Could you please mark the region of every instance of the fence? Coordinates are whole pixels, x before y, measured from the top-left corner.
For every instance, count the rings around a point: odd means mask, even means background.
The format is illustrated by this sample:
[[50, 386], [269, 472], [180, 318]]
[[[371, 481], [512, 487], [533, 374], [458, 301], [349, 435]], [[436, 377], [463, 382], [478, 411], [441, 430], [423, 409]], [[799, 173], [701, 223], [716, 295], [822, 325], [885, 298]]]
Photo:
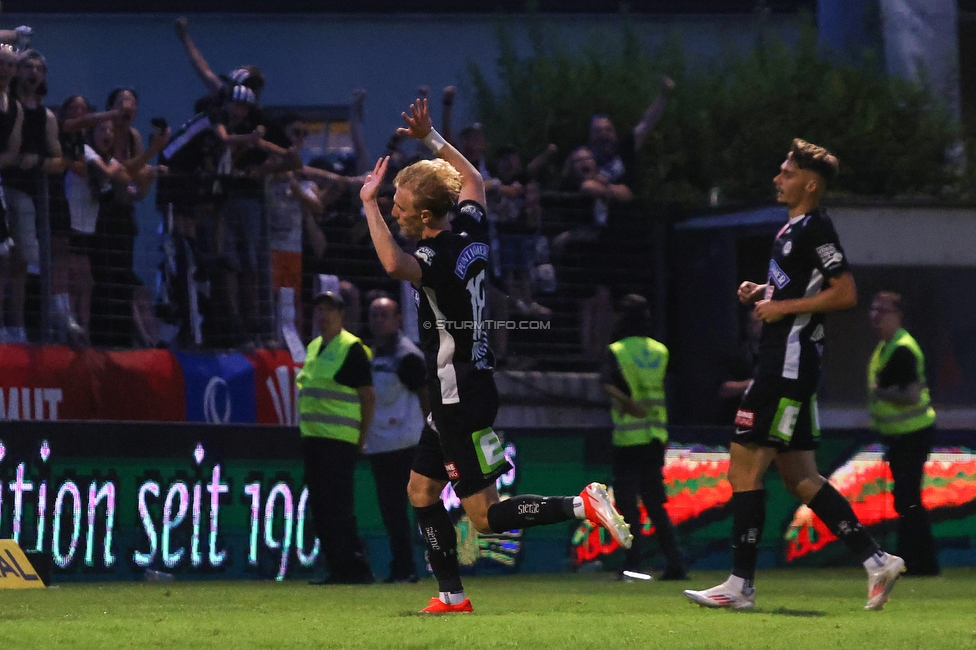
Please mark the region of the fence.
[[[309, 303], [323, 276], [334, 276], [349, 305], [346, 328], [368, 336], [364, 316], [370, 297], [385, 291], [413, 310], [409, 291], [387, 276], [377, 259], [354, 190], [334, 181], [293, 184], [288, 177], [274, 177], [262, 183], [208, 174], [173, 173], [159, 178], [155, 199], [161, 245], [151, 261], [136, 259], [133, 245], [138, 229], [129, 188], [84, 186], [91, 216], [86, 220], [76, 215], [77, 180], [40, 176], [35, 197], [38, 257], [18, 272], [23, 243], [18, 243], [0, 268], [7, 286], [22, 285], [23, 305], [18, 304], [17, 286], [7, 293], [1, 334], [5, 342], [63, 343], [114, 349], [168, 347], [186, 350], [285, 347], [287, 330], [293, 325], [293, 341], [313, 336]], [[487, 317], [510, 325], [492, 329], [492, 345], [502, 362], [556, 369], [584, 367], [599, 358], [610, 337], [612, 299], [633, 291], [663, 301], [660, 245], [663, 228], [636, 205], [609, 205], [580, 194], [545, 192], [540, 196], [541, 216], [532, 229], [513, 237], [492, 219], [494, 289], [490, 290]], [[155, 283], [146, 287], [133, 271], [133, 265], [157, 268]], [[300, 194], [312, 194], [320, 207], [316, 214]], [[524, 319], [541, 326], [519, 328]]]

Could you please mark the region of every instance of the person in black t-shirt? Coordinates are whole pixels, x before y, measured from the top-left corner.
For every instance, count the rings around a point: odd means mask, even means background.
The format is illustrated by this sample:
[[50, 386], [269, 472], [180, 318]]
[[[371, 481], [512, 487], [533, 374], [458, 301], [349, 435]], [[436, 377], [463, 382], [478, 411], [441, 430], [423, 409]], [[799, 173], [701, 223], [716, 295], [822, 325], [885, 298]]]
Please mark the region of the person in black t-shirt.
[[[384, 269], [394, 278], [410, 281], [418, 291], [421, 344], [428, 370], [431, 414], [421, 436], [407, 491], [425, 541], [429, 561], [439, 584], [439, 596], [432, 599], [422, 613], [449, 613], [474, 611], [462, 587], [456, 549], [457, 538], [453, 523], [440, 497], [449, 480], [475, 530], [487, 534], [584, 518], [607, 528], [619, 544], [629, 548], [632, 538], [628, 525], [614, 508], [604, 486], [593, 482], [577, 497], [545, 497], [525, 494], [500, 502], [495, 480], [510, 469], [501, 441], [491, 428], [499, 405], [483, 316], [489, 249], [487, 241], [484, 180], [476, 168], [432, 128], [426, 100], [419, 99], [403, 117], [407, 126], [399, 132], [424, 142], [439, 158], [435, 160], [422, 160], [400, 171], [395, 178], [394, 214], [405, 237], [420, 240], [413, 256], [405, 252], [396, 242], [380, 212], [377, 198], [390, 158], [381, 158], [367, 177], [361, 193], [373, 243]], [[458, 200], [454, 222], [448, 219]]]
[[868, 575], [868, 601], [864, 609], [881, 610], [905, 565], [900, 557], [885, 553], [863, 527], [847, 501], [817, 470], [814, 452], [820, 439], [816, 399], [824, 337], [824, 313], [852, 308], [857, 302], [856, 288], [833, 224], [819, 205], [828, 181], [835, 177], [839, 166], [836, 157], [825, 149], [796, 138], [774, 181], [778, 201], [787, 207], [789, 219], [775, 238], [766, 285], [743, 281], [737, 292], [742, 304], [752, 304], [763, 325], [760, 339], [758, 365], [752, 385], [746, 390], [735, 419], [736, 428], [731, 444], [728, 477], [731, 487], [733, 569], [727, 581], [706, 591], [685, 590], [684, 596], [705, 607], [752, 608], [755, 602], [754, 580], [765, 516], [764, 474], [774, 460], [787, 490], [810, 508], [864, 565]]

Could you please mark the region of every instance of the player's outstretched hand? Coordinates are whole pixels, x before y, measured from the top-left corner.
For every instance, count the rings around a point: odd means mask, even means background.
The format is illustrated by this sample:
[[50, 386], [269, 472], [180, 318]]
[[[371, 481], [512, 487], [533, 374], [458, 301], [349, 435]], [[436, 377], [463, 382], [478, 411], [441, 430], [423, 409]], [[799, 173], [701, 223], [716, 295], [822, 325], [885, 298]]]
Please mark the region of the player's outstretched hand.
[[398, 128], [397, 133], [420, 140], [427, 136], [433, 129], [428, 107], [428, 102], [426, 98], [418, 98], [414, 104], [411, 104], [409, 108], [410, 114], [402, 113], [402, 117], [407, 126]]
[[380, 187], [386, 174], [388, 164], [389, 160], [389, 156], [379, 158], [372, 172], [366, 175], [365, 180], [360, 191], [360, 198], [364, 203], [375, 201], [378, 195]]

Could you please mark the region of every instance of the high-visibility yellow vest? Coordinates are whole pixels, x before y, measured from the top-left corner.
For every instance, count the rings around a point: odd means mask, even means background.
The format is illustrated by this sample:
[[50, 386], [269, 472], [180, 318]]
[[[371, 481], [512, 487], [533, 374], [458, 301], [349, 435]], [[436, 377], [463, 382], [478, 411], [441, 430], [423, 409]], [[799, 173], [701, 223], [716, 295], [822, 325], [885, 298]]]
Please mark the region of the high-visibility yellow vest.
[[[344, 363], [352, 346], [362, 341], [350, 332], [343, 330], [322, 349], [322, 337], [317, 337], [308, 345], [306, 360], [296, 379], [299, 390], [299, 427], [302, 436], [328, 438], [358, 444], [360, 433], [361, 407], [357, 390], [338, 383], [333, 379]], [[367, 356], [370, 349], [366, 348]]]
[[[930, 393], [925, 381], [924, 355], [914, 338], [905, 329], [899, 329], [889, 342], [880, 341], [870, 360], [868, 370], [869, 408], [872, 428], [884, 435], [897, 435], [921, 430], [934, 424], [936, 417], [930, 402]], [[878, 376], [890, 359], [895, 350], [901, 346], [905, 347], [915, 356], [918, 379], [923, 387], [918, 402], [910, 405], [899, 405], [879, 399], [873, 395], [872, 389], [876, 384]]]
[[650, 443], [654, 438], [665, 444], [668, 439], [664, 381], [669, 355], [668, 349], [658, 341], [645, 337], [629, 337], [613, 343], [609, 346], [615, 357], [630, 390], [632, 399], [646, 410], [646, 417], [640, 418], [621, 412], [615, 406], [611, 410], [613, 425], [613, 445], [618, 446], [630, 446]]

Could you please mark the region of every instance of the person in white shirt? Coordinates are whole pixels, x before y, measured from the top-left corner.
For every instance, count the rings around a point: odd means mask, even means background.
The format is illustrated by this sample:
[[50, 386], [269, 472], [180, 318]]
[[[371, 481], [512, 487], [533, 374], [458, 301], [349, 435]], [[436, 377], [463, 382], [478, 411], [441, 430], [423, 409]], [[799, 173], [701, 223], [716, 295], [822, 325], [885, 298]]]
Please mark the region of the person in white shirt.
[[392, 557], [390, 574], [386, 582], [417, 582], [413, 537], [408, 514], [407, 486], [418, 442], [428, 410], [424, 354], [401, 331], [402, 317], [399, 305], [389, 297], [378, 297], [370, 304], [368, 317], [369, 327], [374, 337], [372, 367], [376, 404], [374, 419], [365, 439], [363, 451], [369, 459], [376, 484], [380, 511], [389, 538]]

